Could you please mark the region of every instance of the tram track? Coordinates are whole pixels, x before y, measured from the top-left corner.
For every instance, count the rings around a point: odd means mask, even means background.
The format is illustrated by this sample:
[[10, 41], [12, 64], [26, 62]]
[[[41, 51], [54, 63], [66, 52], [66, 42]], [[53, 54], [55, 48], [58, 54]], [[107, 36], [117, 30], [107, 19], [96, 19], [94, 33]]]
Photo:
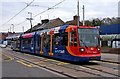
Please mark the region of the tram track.
[[[74, 65], [70, 66], [66, 65], [60, 65], [56, 63], [51, 62], [47, 62], [47, 63], [52, 64], [57, 66], [66, 68], [71, 69], [76, 71], [80, 71], [86, 73], [87, 73], [101, 77], [105, 77], [105, 76], [98, 73], [94, 73], [96, 72], [100, 72], [100, 73], [112, 75], [116, 77], [120, 77], [120, 76], [106, 71], [101, 70], [97, 68], [93, 68], [88, 66], [83, 65], [77, 66], [79, 65]], [[35, 63], [36, 62], [31, 62], [31, 60], [28, 60], [24, 58], [19, 57], [15, 55], [13, 55], [15, 59], [19, 60], [20, 59], [33, 64], [41, 67], [55, 72], [66, 76], [72, 79], [78, 79], [76, 77], [67, 73], [62, 72], [64, 71], [59, 71], [55, 69], [48, 67], [44, 65]], [[79, 67], [83, 67], [92, 71], [95, 71], [93, 72], [89, 72], [88, 70], [84, 70]], [[12, 52], [14, 52], [13, 50]], [[10, 55], [12, 55], [11, 53]]]
[[66, 73], [64, 73], [60, 71], [58, 71], [49, 67], [45, 66], [46, 65], [37, 64], [31, 61], [21, 57], [19, 57], [15, 55], [9, 53], [9, 54], [5, 55], [4, 53], [3, 55], [8, 57], [7, 55], [9, 55], [10, 58], [10, 56], [17, 60], [17, 61], [20, 60], [27, 62], [25, 63], [30, 63], [38, 67], [40, 67], [51, 71], [65, 76], [66, 77], [70, 78], [71, 79], [79, 79], [74, 76], [70, 75]]
[[99, 71], [105, 73], [116, 76], [116, 77], [120, 77], [120, 76], [106, 71], [104, 70], [98, 69], [100, 68], [95, 68], [88, 66], [82, 66], [93, 70]]
[[120, 62], [112, 61], [104, 60], [102, 59], [99, 61], [104, 62], [117, 64], [120, 64]]
[[110, 68], [115, 70], [118, 71], [119, 65], [120, 64], [115, 63], [111, 63], [107, 62], [97, 61], [96, 60], [91, 62], [96, 63], [100, 63], [98, 64], [104, 67]]
[[[29, 60], [19, 57], [15, 55], [9, 54], [9, 55], [14, 57], [14, 59], [18, 60], [22, 60], [27, 62], [28, 63], [34, 64], [35, 65], [49, 70], [55, 72], [66, 76], [72, 79], [79, 79], [75, 76], [72, 76], [67, 73], [65, 73], [62, 71], [57, 70], [46, 66], [46, 65], [39, 64], [32, 62]], [[62, 66], [58, 64], [53, 63], [55, 64], [51, 63], [48, 63], [51, 64], [59, 66], [66, 68], [72, 69], [77, 71], [81, 71], [87, 73], [101, 77], [103, 77], [101, 75], [92, 73], [86, 71], [80, 70], [76, 70], [76, 69], [63, 66]]]
[[[84, 64], [84, 66], [80, 65], [79, 67], [83, 67], [87, 69], [91, 70], [95, 71], [93, 70], [107, 74], [113, 75], [117, 77], [120, 77], [119, 75], [114, 74], [107, 72], [104, 70], [102, 70], [98, 68], [94, 68], [89, 66], [85, 66]], [[80, 71], [92, 74], [98, 76], [105, 77], [99, 74], [86, 71], [78, 69], [77, 67], [69, 67], [64, 65], [60, 65], [60, 66], [68, 68], [78, 71]], [[55, 65], [59, 66], [58, 64]]]

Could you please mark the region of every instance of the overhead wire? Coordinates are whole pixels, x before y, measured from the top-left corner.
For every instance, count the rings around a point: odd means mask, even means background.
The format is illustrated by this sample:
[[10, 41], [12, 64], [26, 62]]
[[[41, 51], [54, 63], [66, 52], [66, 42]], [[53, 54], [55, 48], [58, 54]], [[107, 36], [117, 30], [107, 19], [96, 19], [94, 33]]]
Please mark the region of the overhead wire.
[[[33, 17], [37, 17], [37, 16], [46, 12], [47, 11], [52, 9], [58, 5], [65, 1], [66, 0], [62, 0], [62, 1], [56, 4], [51, 7], [49, 7], [45, 10], [33, 16]], [[10, 21], [20, 13], [24, 10], [32, 3], [33, 3], [34, 0], [33, 1], [28, 4], [28, 5], [15, 15], [5, 23], [3, 25], [7, 24], [9, 21]], [[17, 26], [22, 24], [27, 21], [26, 18], [25, 20], [16, 25]]]
[[[47, 9], [33, 16], [33, 17], [37, 17], [37, 16], [46, 12], [47, 11], [52, 9], [58, 5], [65, 1], [66, 0], [62, 0], [62, 1], [56, 4], [51, 7], [50, 7]], [[23, 23], [27, 21], [28, 20], [24, 20], [24, 21], [16, 25], [21, 25]]]
[[29, 6], [31, 5], [29, 4], [32, 4], [34, 0], [32, 1], [25, 7], [16, 14], [6, 22], [3, 24], [1, 25], [3, 26], [9, 22], [13, 19], [18, 15]]
[[65, 1], [66, 0], [62, 0], [62, 1], [49, 8], [44, 11], [39, 13], [34, 16], [35, 17], [36, 17], [41, 14], [51, 9], [52, 9], [58, 5]]

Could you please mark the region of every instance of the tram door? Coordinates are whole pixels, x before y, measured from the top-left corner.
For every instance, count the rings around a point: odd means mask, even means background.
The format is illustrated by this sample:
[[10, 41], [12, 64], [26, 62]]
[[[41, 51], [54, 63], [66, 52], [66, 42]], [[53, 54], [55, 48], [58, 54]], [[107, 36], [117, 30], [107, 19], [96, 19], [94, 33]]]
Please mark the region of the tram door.
[[48, 32], [46, 32], [42, 34], [41, 37], [41, 47], [40, 51], [41, 49], [40, 53], [41, 55], [44, 54], [46, 56], [48, 56], [50, 51], [51, 46], [50, 48], [50, 41], [51, 43], [50, 39], [50, 35], [48, 34], [46, 33]]
[[49, 56], [53, 56], [54, 55], [53, 50], [53, 36], [54, 34], [53, 33], [55, 32], [51, 31], [49, 37], [49, 44], [48, 42], [49, 46]]
[[40, 41], [39, 39], [40, 43], [40, 53], [42, 56], [43, 52], [43, 34], [40, 35]]

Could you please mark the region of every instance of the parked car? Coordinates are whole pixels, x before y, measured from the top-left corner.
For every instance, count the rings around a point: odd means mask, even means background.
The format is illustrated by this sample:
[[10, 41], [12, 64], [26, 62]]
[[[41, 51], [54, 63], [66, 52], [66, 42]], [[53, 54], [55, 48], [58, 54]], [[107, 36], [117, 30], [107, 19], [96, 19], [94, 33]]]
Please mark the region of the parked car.
[[2, 48], [6, 48], [8, 46], [4, 44], [0, 44], [1, 49]]
[[112, 48], [120, 48], [120, 41], [113, 41], [112, 46]]

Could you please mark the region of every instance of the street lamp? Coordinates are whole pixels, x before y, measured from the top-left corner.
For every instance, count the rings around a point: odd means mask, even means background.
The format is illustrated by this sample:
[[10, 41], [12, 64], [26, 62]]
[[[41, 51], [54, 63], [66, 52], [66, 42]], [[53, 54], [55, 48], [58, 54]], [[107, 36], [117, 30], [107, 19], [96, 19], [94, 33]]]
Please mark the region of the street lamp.
[[30, 18], [25, 18], [28, 20], [30, 20], [31, 29], [32, 31], [32, 22], [33, 18], [32, 17], [32, 13], [30, 12], [27, 13], [30, 14]]

